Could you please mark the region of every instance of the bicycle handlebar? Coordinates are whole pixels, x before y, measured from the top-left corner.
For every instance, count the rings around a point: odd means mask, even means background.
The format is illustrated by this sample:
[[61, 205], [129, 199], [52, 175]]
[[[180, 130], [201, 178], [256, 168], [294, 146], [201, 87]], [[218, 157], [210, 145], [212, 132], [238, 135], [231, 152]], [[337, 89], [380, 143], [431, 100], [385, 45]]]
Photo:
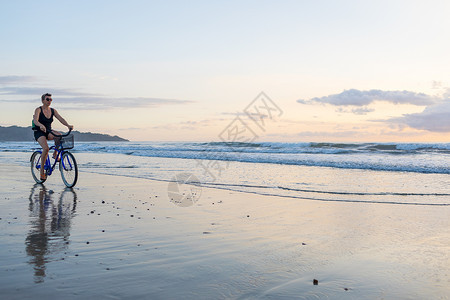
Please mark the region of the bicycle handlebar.
[[65, 134], [60, 134], [62, 135], [56, 134], [55, 134], [53, 130], [50, 131], [49, 134], [50, 132], [53, 136], [58, 137], [65, 137], [69, 135], [71, 133], [72, 129], [68, 129], [70, 130]]

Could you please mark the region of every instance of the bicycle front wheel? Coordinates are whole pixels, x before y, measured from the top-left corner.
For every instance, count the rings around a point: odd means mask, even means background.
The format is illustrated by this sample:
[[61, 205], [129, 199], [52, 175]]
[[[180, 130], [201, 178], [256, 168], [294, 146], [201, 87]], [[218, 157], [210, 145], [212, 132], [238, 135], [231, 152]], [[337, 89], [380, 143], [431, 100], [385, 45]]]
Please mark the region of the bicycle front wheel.
[[76, 161], [74, 156], [69, 152], [64, 152], [62, 156], [61, 160], [59, 164], [62, 179], [65, 185], [70, 188], [74, 186], [75, 186], [76, 183], [78, 178], [78, 169]]
[[30, 163], [31, 171], [32, 176], [36, 183], [42, 183], [46, 180], [41, 180], [40, 173], [40, 171], [43, 166], [41, 164], [41, 155], [43, 154], [39, 151], [35, 151], [32, 155], [30, 159]]

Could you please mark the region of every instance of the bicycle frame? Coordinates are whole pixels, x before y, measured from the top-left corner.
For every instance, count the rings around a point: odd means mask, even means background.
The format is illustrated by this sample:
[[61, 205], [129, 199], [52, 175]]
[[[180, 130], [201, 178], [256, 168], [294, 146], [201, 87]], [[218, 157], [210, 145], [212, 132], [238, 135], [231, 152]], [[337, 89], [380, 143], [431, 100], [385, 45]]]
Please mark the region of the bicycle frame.
[[50, 155], [47, 156], [43, 164], [42, 163], [42, 149], [36, 150], [33, 153], [30, 159], [31, 165], [31, 174], [36, 183], [41, 184], [46, 181], [46, 178], [40, 177], [41, 172], [45, 172], [47, 176], [51, 175], [55, 169], [58, 162], [59, 162], [59, 169], [61, 173], [61, 177], [64, 183], [67, 187], [72, 188], [76, 184], [78, 177], [78, 168], [76, 160], [72, 153], [68, 149], [73, 149], [73, 136], [69, 135], [72, 130], [70, 127], [69, 132], [65, 134], [56, 134], [52, 132], [53, 136], [63, 138], [69, 136], [67, 139], [61, 139], [59, 143], [55, 140], [55, 145], [50, 147], [49, 150], [55, 150], [54, 161], [52, 164]]
[[[47, 171], [47, 175], [51, 175], [54, 170], [59, 158], [63, 168], [65, 168], [65, 163], [62, 159], [62, 157], [65, 152], [65, 150], [59, 146], [51, 146], [49, 149], [49, 153], [47, 156], [46, 161], [44, 166], [44, 170]], [[54, 159], [53, 165], [51, 164], [50, 155], [50, 150], [54, 150], [53, 149], [58, 153]], [[72, 162], [68, 161], [70, 169], [72, 167], [71, 163]], [[37, 150], [41, 155], [42, 155], [42, 150]], [[41, 161], [41, 159], [40, 158], [39, 161], [39, 165]], [[36, 166], [39, 167], [39, 166], [40, 165]]]

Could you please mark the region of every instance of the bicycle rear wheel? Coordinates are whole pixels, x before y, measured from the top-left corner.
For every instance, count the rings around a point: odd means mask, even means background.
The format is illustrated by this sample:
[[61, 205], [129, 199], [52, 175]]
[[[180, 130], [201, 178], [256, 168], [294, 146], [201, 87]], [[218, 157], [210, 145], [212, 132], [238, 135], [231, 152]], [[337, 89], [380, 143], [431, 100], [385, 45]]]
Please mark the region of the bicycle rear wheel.
[[76, 183], [78, 178], [78, 169], [76, 161], [74, 156], [69, 152], [64, 152], [62, 156], [61, 160], [59, 164], [62, 179], [65, 185], [70, 188], [74, 186], [75, 186]]
[[40, 173], [41, 168], [43, 167], [41, 164], [41, 152], [39, 151], [35, 151], [32, 155], [30, 159], [30, 163], [31, 171], [32, 176], [36, 183], [41, 183], [45, 182], [45, 180], [41, 180]]

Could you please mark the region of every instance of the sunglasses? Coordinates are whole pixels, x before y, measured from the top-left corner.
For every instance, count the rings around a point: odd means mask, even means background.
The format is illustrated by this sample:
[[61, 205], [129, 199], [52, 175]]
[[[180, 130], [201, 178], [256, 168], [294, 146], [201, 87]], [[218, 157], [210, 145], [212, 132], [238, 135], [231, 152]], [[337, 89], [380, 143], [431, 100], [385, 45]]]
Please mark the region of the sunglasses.
[[46, 98], [47, 101], [52, 101], [52, 98]]

